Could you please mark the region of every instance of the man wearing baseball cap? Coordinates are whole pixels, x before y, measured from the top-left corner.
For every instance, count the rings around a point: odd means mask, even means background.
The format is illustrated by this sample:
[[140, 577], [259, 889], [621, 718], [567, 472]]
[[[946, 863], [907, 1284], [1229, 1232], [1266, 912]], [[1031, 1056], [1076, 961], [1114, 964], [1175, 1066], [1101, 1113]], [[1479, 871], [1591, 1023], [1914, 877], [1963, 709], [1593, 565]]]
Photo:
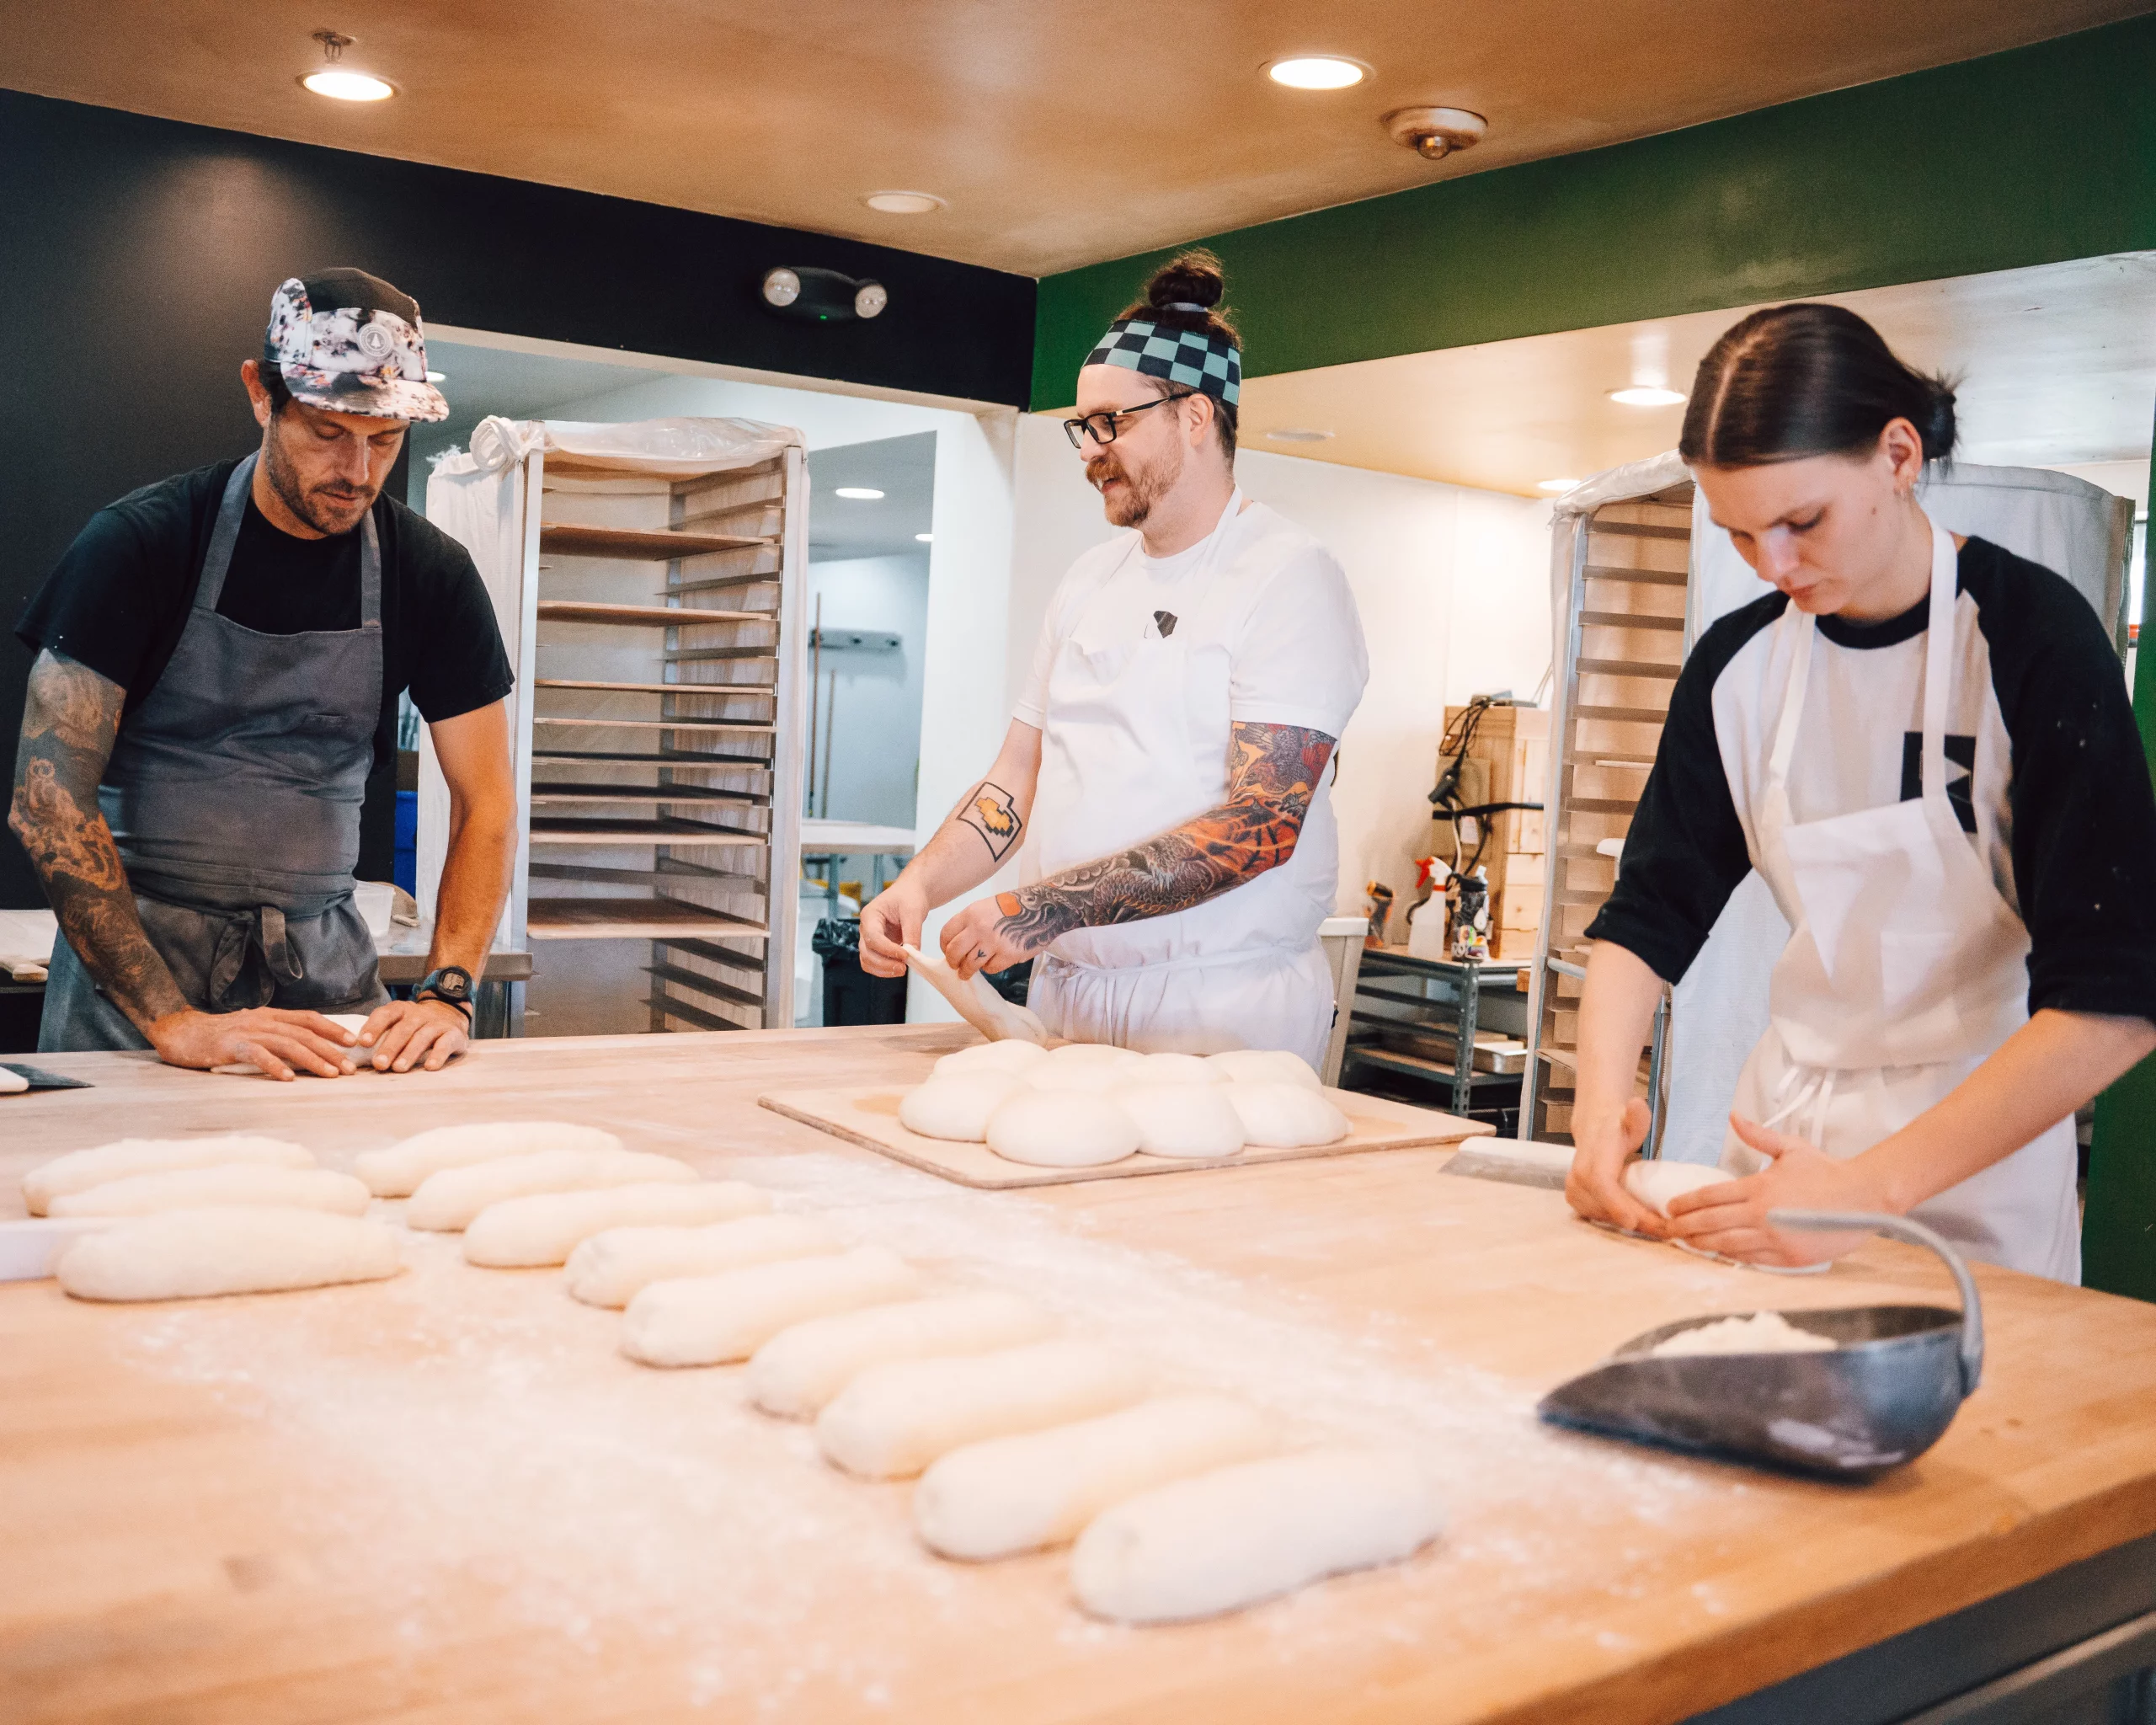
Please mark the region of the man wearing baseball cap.
[[[440, 1067], [467, 1043], [471, 995], [504, 901], [517, 836], [505, 698], [513, 680], [488, 596], [466, 550], [382, 491], [412, 420], [444, 419], [448, 407], [429, 381], [419, 307], [366, 272], [340, 268], [285, 281], [275, 294], [262, 355], [239, 367], [263, 436], [255, 451], [135, 490], [93, 516], [23, 615], [16, 632], [34, 653], [8, 824], [37, 869], [60, 923], [41, 1023], [40, 1050], [146, 1049], [181, 1066], [253, 1065], [272, 1077]], [[429, 976], [409, 1002], [388, 1001], [354, 892], [364, 784], [393, 749], [398, 698], [406, 690], [427, 723], [452, 803]], [[323, 1015], [366, 1013], [356, 1034]]]

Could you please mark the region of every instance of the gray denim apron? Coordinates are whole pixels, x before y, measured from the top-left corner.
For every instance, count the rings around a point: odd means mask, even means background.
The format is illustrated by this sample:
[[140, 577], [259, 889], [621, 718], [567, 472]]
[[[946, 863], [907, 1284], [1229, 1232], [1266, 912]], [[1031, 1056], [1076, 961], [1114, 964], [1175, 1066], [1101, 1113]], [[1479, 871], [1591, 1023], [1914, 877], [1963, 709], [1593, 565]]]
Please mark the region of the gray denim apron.
[[[264, 1006], [334, 1012], [369, 1011], [387, 998], [377, 975], [376, 946], [354, 902], [360, 812], [382, 696], [382, 562], [372, 512], [361, 521], [361, 622], [359, 629], [271, 636], [248, 629], [216, 612], [258, 457], [251, 454], [235, 469], [224, 491], [190, 615], [168, 667], [145, 701], [125, 716], [100, 787], [100, 804], [125, 865], [146, 932], [191, 1006], [214, 1012]], [[56, 943], [40, 1025], [40, 1052], [147, 1048], [148, 1042], [98, 986], [64, 937]]]

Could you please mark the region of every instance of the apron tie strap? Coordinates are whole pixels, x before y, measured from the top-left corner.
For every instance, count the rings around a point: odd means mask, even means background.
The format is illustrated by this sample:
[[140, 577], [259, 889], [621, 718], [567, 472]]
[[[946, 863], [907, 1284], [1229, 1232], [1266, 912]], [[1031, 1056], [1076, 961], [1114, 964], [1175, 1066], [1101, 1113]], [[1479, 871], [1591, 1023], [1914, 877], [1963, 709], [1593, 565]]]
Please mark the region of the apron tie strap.
[[303, 980], [305, 972], [291, 945], [285, 914], [278, 907], [265, 905], [251, 913], [241, 913], [219, 919], [208, 975], [206, 1009], [222, 1011], [260, 1005], [270, 996], [275, 986], [240, 987], [253, 967], [249, 959], [259, 950], [272, 977], [286, 984]]

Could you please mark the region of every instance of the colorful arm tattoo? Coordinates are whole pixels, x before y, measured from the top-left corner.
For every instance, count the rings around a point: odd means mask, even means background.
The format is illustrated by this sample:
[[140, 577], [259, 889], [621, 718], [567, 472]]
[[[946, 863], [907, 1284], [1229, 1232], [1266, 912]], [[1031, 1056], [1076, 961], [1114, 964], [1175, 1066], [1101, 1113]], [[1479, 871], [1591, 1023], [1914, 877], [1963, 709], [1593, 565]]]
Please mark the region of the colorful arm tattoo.
[[115, 738], [125, 692], [107, 678], [48, 650], [40, 652], [30, 671], [8, 825], [29, 857], [69, 944], [107, 994], [139, 1028], [188, 1005], [166, 965], [148, 940], [111, 833], [98, 806], [98, 786]]
[[1024, 825], [1011, 793], [990, 782], [984, 781], [969, 795], [957, 815], [960, 823], [974, 830], [986, 844], [991, 859], [1000, 862], [1017, 842]]
[[1315, 729], [1240, 722], [1232, 727], [1228, 799], [1186, 823], [1116, 855], [1086, 863], [997, 898], [1002, 937], [1024, 951], [1036, 951], [1071, 929], [1119, 924], [1173, 913], [1201, 904], [1287, 862], [1293, 854], [1312, 795], [1335, 748], [1335, 739]]

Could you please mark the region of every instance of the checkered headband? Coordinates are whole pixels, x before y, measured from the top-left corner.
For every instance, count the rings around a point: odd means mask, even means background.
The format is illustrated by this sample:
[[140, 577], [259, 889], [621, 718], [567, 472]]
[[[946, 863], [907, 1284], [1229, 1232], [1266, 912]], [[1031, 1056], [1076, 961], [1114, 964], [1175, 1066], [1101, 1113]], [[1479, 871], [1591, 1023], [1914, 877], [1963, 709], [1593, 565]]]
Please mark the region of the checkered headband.
[[1232, 408], [1238, 403], [1241, 371], [1240, 351], [1231, 342], [1206, 331], [1167, 327], [1145, 318], [1125, 318], [1114, 322], [1084, 364], [1118, 366], [1206, 393]]

